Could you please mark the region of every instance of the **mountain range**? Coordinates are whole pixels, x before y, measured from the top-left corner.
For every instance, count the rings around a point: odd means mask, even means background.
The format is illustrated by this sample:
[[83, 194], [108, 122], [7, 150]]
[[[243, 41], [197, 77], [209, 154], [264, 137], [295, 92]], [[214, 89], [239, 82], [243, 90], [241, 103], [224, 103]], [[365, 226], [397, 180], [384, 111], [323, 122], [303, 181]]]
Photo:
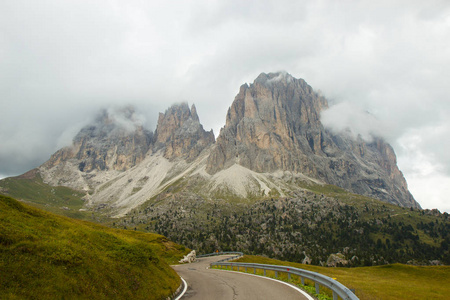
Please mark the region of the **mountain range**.
[[395, 154], [391, 146], [378, 136], [367, 142], [359, 137], [355, 138], [347, 132], [337, 134], [324, 127], [320, 120], [320, 113], [328, 107], [327, 100], [312, 89], [304, 80], [295, 78], [285, 72], [260, 74], [251, 85], [243, 84], [226, 115], [226, 123], [215, 140], [213, 132], [203, 130], [194, 104], [191, 108], [185, 103], [175, 104], [159, 115], [157, 126], [154, 132], [147, 130], [140, 124], [133, 107], [126, 107], [113, 113], [109, 110], [102, 111], [93, 123], [83, 128], [75, 137], [72, 145], [59, 150], [45, 163], [33, 171], [41, 176], [44, 182], [51, 186], [64, 186], [83, 192], [86, 207], [100, 208], [112, 216], [123, 216], [132, 209], [138, 207], [176, 182], [182, 180], [191, 182], [191, 192], [206, 198], [220, 197], [224, 198], [261, 199], [271, 196], [286, 196], [297, 189], [300, 182], [312, 182], [316, 184], [332, 184], [357, 194], [368, 196], [405, 207], [420, 207], [408, 190], [406, 181], [397, 166]]
[[394, 150], [383, 138], [375, 136], [369, 141], [348, 132], [336, 132], [322, 124], [320, 114], [328, 108], [328, 101], [301, 79], [297, 79], [285, 72], [261, 74], [250, 84], [243, 84], [226, 114], [226, 122], [216, 139], [214, 133], [203, 128], [195, 106], [185, 103], [175, 104], [159, 115], [156, 130], [152, 131], [144, 127], [138, 113], [130, 106], [117, 110], [102, 110], [93, 122], [79, 131], [70, 146], [58, 150], [44, 164], [20, 176], [0, 180], [0, 193], [33, 203], [43, 208], [73, 217], [89, 219], [114, 227], [158, 232], [178, 243], [199, 251], [232, 250], [324, 265], [367, 265], [414, 261], [429, 263], [449, 262], [450, 226], [448, 214], [421, 209], [409, 191], [405, 180], [397, 165]]

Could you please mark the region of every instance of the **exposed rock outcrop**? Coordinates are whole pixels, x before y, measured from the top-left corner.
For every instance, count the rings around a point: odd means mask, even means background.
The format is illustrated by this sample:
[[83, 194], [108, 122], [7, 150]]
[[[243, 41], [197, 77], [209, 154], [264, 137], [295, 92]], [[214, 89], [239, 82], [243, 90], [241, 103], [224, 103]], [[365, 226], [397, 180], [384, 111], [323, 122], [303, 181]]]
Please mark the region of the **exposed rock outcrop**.
[[240, 91], [232, 105], [228, 111], [225, 126], [221, 131], [214, 149], [208, 162], [207, 171], [213, 173], [237, 163], [257, 172], [269, 172], [277, 170], [290, 170], [303, 173], [307, 175], [317, 176], [319, 172], [311, 162], [309, 156], [317, 152], [321, 152], [321, 145], [326, 142], [322, 138], [323, 129], [320, 122], [320, 111], [328, 106], [326, 100], [313, 91], [303, 80], [294, 78], [287, 73], [263, 73], [249, 86], [245, 84], [241, 86]]
[[183, 257], [184, 258], [180, 260], [179, 263], [191, 263], [196, 261], [196, 252], [197, 251], [193, 250], [191, 252]]
[[182, 157], [190, 161], [194, 159], [207, 147], [214, 143], [215, 138], [212, 130], [208, 132], [205, 131], [200, 123], [194, 104], [190, 110], [186, 103], [181, 104], [171, 106], [164, 114], [160, 113], [157, 128], [155, 134], [155, 145], [156, 149], [165, 148], [164, 155], [167, 159]]
[[375, 138], [370, 144], [360, 138], [356, 140], [345, 133], [333, 134], [323, 126], [320, 120], [320, 112], [328, 107], [327, 100], [317, 93], [302, 79], [296, 79], [285, 72], [266, 74], [262, 73], [250, 86], [246, 84], [242, 86], [227, 114], [226, 123], [220, 134], [208, 160], [206, 170], [211, 174], [238, 164], [257, 172], [292, 171], [336, 185], [357, 193], [405, 206], [420, 207], [407, 189], [406, 182], [396, 163], [396, 158], [392, 148], [381, 139]]
[[327, 260], [326, 265], [328, 267], [329, 267], [345, 266], [349, 264], [349, 261], [345, 259], [345, 256], [341, 253], [336, 253], [334, 254], [330, 254], [330, 255]]

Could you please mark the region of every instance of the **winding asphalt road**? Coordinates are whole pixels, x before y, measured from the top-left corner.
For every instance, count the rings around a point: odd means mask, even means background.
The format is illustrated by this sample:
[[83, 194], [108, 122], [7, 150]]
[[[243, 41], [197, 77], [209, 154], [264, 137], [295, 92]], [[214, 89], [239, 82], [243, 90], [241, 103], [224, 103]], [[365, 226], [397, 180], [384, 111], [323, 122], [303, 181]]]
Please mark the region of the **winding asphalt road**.
[[219, 300], [224, 299], [228, 300], [277, 299], [309, 299], [300, 292], [292, 287], [280, 282], [272, 280], [259, 276], [253, 276], [240, 273], [214, 269], [209, 269], [209, 264], [224, 258], [228, 256], [216, 256], [214, 257], [207, 257], [198, 259], [195, 263], [173, 266], [174, 270], [182, 277], [184, 278], [188, 285], [188, 289], [181, 299], [191, 299], [208, 300], [212, 299]]

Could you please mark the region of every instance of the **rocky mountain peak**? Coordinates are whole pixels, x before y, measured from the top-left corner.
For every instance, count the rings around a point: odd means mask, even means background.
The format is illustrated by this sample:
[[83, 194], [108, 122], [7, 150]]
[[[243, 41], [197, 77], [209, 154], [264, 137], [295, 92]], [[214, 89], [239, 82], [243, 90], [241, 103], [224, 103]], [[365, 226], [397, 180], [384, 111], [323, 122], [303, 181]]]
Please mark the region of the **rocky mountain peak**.
[[[408, 190], [405, 179], [397, 166], [395, 154], [391, 146], [378, 137], [369, 142], [343, 133], [335, 133], [322, 126], [320, 113], [328, 107], [327, 100], [315, 91], [302, 79], [298, 79], [285, 72], [272, 73], [262, 73], [250, 84], [243, 84], [226, 114], [226, 122], [216, 141], [212, 130], [208, 132], [203, 129], [195, 105], [189, 107], [187, 103], [174, 104], [159, 116], [155, 134], [143, 129], [144, 120], [132, 107], [104, 110], [92, 124], [83, 128], [74, 139], [72, 146], [59, 150], [39, 169], [45, 181], [55, 185], [67, 185], [78, 189], [93, 190], [110, 178], [118, 178], [126, 173], [128, 178], [120, 179], [124, 186], [108, 190], [108, 196], [126, 203], [131, 199], [140, 199], [134, 205], [148, 199], [148, 192], [157, 194], [160, 188], [157, 184], [179, 175], [181, 169], [196, 170], [192, 180], [206, 180], [209, 188], [205, 193], [230, 192], [243, 198], [249, 194], [262, 195], [277, 191], [280, 195], [297, 188], [295, 178], [304, 178], [313, 182], [333, 184], [358, 194], [369, 196], [403, 206], [420, 207]], [[155, 185], [143, 188], [151, 174], [158, 177], [160, 181], [152, 181]], [[101, 188], [92, 201], [106, 201]], [[142, 180], [134, 182], [135, 176], [139, 176]], [[187, 182], [190, 175], [185, 173]]]
[[418, 206], [407, 189], [406, 182], [396, 164], [395, 155], [391, 147], [378, 137], [371, 143], [367, 143], [361, 139], [356, 140], [344, 134], [334, 134], [324, 128], [320, 120], [320, 112], [328, 108], [327, 100], [316, 92], [302, 79], [297, 79], [284, 72], [259, 74], [252, 84], [241, 85], [239, 92], [227, 113], [226, 124], [222, 129], [208, 159], [206, 171], [213, 174], [237, 164], [259, 173], [281, 171], [290, 171], [342, 187], [354, 192], [406, 206]]
[[[279, 72], [277, 73], [261, 73], [250, 86], [247, 84], [242, 85], [238, 94], [228, 112], [227, 117], [227, 122], [238, 121], [245, 117], [252, 118], [259, 118], [266, 123], [270, 121], [278, 122], [277, 117], [288, 117], [285, 121], [294, 122], [298, 128], [301, 122], [305, 126], [309, 126], [313, 123], [317, 123], [320, 117], [320, 112], [329, 107], [326, 99], [319, 95], [302, 79], [297, 79], [285, 72]], [[288, 113], [284, 116], [277, 114], [280, 111]], [[300, 115], [301, 119], [297, 119]]]
[[301, 79], [297, 79], [295, 78], [290, 74], [284, 71], [279, 71], [281, 72], [267, 73], [261, 73], [254, 81], [254, 83], [264, 84], [266, 85], [279, 84], [286, 85], [296, 80], [303, 80]]
[[171, 106], [164, 114], [160, 113], [157, 126], [155, 133], [155, 141], [156, 151], [164, 147], [164, 157], [171, 159], [178, 157], [183, 157], [189, 160], [196, 158], [202, 150], [214, 143], [215, 139], [212, 129], [210, 132], [206, 132], [200, 123], [195, 106], [193, 104], [190, 110], [187, 103], [182, 103]]
[[155, 132], [155, 142], [158, 144], [164, 144], [169, 141], [171, 136], [189, 120], [187, 119], [192, 119], [191, 115], [191, 111], [186, 103], [182, 103], [173, 105], [166, 110], [165, 113], [159, 113], [157, 128]]
[[[296, 79], [286, 73], [263, 73], [250, 85], [242, 85], [238, 94], [228, 111], [225, 126], [221, 131], [217, 141], [217, 146], [213, 151], [207, 167], [208, 172], [213, 173], [237, 163], [257, 172], [271, 172], [277, 170], [288, 170], [302, 171], [300, 157], [307, 154], [321, 151], [321, 132], [323, 128], [320, 122], [320, 111], [327, 106], [327, 100], [316, 93], [303, 79]], [[298, 151], [302, 156], [294, 155]]]
[[132, 167], [142, 161], [145, 155], [151, 146], [152, 133], [143, 128], [143, 119], [132, 106], [127, 107], [111, 109], [105, 109], [101, 111], [93, 122], [81, 129], [79, 133], [74, 137], [72, 146], [64, 148], [55, 153], [44, 166], [50, 168], [67, 161], [72, 160], [76, 160], [78, 165], [78, 169], [83, 172], [89, 172], [95, 170], [102, 170], [111, 169], [124, 171]]

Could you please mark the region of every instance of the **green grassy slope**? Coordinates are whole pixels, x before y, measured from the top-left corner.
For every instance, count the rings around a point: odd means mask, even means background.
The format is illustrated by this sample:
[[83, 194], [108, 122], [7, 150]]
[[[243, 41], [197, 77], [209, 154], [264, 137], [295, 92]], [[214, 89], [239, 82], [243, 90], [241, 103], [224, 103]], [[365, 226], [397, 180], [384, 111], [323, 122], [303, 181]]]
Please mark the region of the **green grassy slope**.
[[20, 176], [6, 178], [0, 181], [0, 193], [11, 197], [25, 201], [30, 204], [39, 208], [55, 213], [79, 219], [89, 219], [91, 215], [87, 212], [78, 211], [84, 204], [82, 198], [84, 194], [69, 188], [60, 186], [54, 187], [44, 183], [39, 173], [35, 170], [32, 170]]
[[400, 264], [368, 267], [348, 268], [329, 268], [302, 264], [271, 259], [259, 256], [247, 256], [247, 255], [237, 261], [266, 264], [287, 265], [320, 273], [328, 276], [337, 280], [349, 288], [355, 290], [355, 294], [362, 300], [382, 299], [386, 300], [403, 299], [448, 299], [450, 292], [449, 280], [450, 276], [450, 266], [415, 266]]
[[180, 283], [179, 276], [167, 265], [182, 257], [188, 250], [182, 246], [176, 245], [161, 235], [106, 228], [96, 224], [55, 215], [23, 204], [9, 197], [0, 196], [0, 299], [11, 299], [35, 298], [44, 299], [161, 299], [174, 292]]

